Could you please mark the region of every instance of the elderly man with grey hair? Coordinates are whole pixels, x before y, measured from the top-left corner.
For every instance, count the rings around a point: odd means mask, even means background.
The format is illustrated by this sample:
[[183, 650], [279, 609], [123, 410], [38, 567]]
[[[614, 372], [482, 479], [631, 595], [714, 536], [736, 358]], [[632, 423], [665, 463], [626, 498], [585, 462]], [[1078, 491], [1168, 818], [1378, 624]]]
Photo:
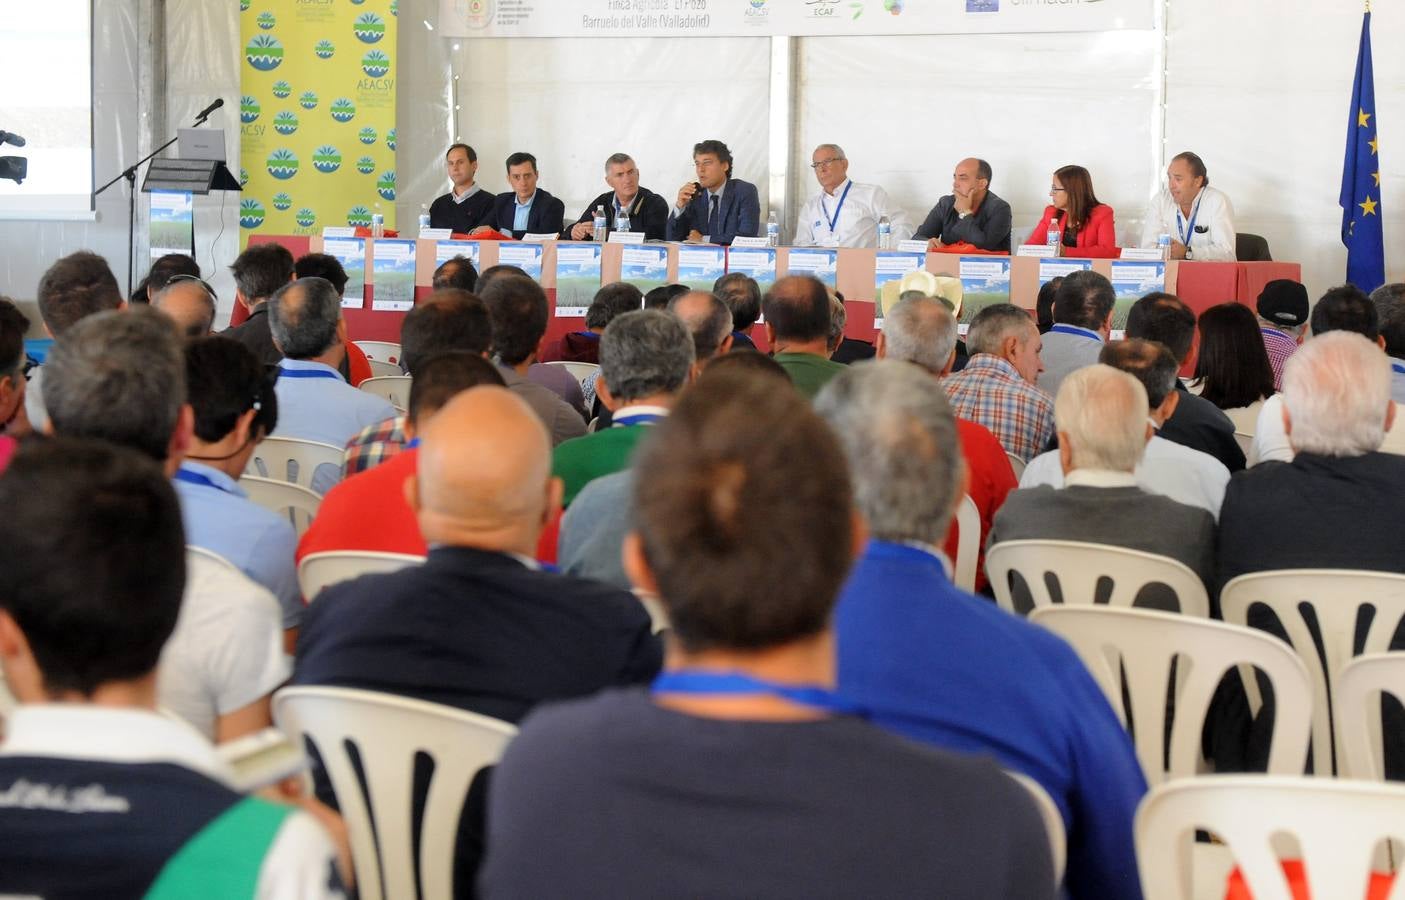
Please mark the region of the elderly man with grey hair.
[[[640, 186], [640, 174], [634, 160], [627, 153], [617, 152], [607, 158], [604, 165], [606, 182], [611, 189], [590, 202], [577, 221], [562, 231], [560, 238], [579, 241], [592, 240], [594, 212], [598, 209], [604, 208], [608, 231], [621, 230], [644, 233], [646, 240], [665, 240], [670, 204], [661, 196]], [[620, 228], [622, 211], [628, 222], [628, 228]]]
[[628, 468], [632, 453], [644, 435], [646, 427], [667, 415], [679, 392], [690, 379], [695, 363], [694, 341], [678, 317], [662, 310], [641, 310], [617, 316], [606, 329], [601, 340], [600, 359], [601, 371], [596, 390], [602, 402], [612, 413], [612, 425], [607, 429], [562, 443], [553, 452], [553, 473], [564, 482], [563, 505], [569, 506], [581, 489], [594, 479]]
[[[288, 437], [318, 442], [342, 448], [365, 428], [396, 417], [394, 407], [385, 399], [350, 386], [337, 369], [345, 353], [346, 326], [341, 313], [341, 299], [332, 284], [324, 279], [311, 277], [288, 283], [273, 294], [268, 303], [270, 327], [274, 343], [284, 357], [279, 364], [279, 376], [275, 386], [280, 418], [271, 437]], [[322, 464], [313, 475], [312, 490], [324, 495], [340, 478], [340, 467]]]
[[894, 204], [881, 186], [850, 181], [848, 177], [848, 160], [838, 144], [820, 144], [813, 153], [811, 166], [821, 190], [808, 200], [799, 213], [793, 245], [801, 247], [878, 247], [880, 221], [886, 218], [890, 229], [890, 247], [912, 235], [913, 226], [904, 209]]
[[[1215, 522], [1209, 511], [1184, 504], [1139, 488], [1135, 474], [1154, 426], [1148, 421], [1148, 399], [1144, 385], [1131, 375], [1102, 363], [1077, 370], [1065, 378], [1055, 401], [1060, 463], [1066, 486], [1059, 490], [1047, 485], [1013, 491], [995, 517], [989, 545], [1011, 540], [1048, 539], [1112, 545], [1156, 554], [1180, 561], [1198, 574], [1207, 585], [1212, 584]], [[1166, 607], [1165, 598], [1154, 584], [1137, 598], [1139, 605]]]
[[712, 292], [693, 290], [678, 296], [669, 301], [667, 310], [681, 320], [692, 336], [695, 355], [695, 369], [700, 369], [707, 361], [730, 351], [733, 341], [731, 312], [728, 306]]
[[1007, 453], [1026, 462], [1048, 447], [1054, 436], [1054, 409], [1049, 397], [1035, 386], [1043, 366], [1040, 356], [1042, 341], [1035, 322], [1028, 312], [1011, 304], [995, 304], [982, 309], [972, 320], [967, 337], [967, 346], [970, 356], [967, 367], [942, 381], [957, 415], [985, 426], [996, 436]]
[[[945, 302], [919, 293], [916, 297], [901, 300], [889, 312], [877, 340], [877, 357], [910, 363], [926, 373], [933, 382], [950, 374], [956, 357], [957, 325], [955, 317]], [[966, 492], [979, 512], [981, 523], [981, 551], [978, 557], [976, 587], [982, 590], [986, 583], [983, 561], [985, 544], [996, 512], [1018, 483], [1010, 461], [997, 438], [983, 424], [957, 417], [957, 431], [968, 472]], [[949, 554], [955, 555], [958, 535], [954, 522], [943, 543]]]
[[157, 292], [152, 299], [152, 304], [176, 322], [178, 333], [187, 338], [201, 337], [211, 334], [217, 309], [216, 297], [208, 285], [198, 277], [176, 276]]
[[966, 474], [957, 440], [958, 424], [938, 382], [916, 366], [881, 361], [859, 364], [832, 380], [816, 398], [816, 409], [840, 437], [849, 461], [857, 505], [873, 535], [851, 572], [835, 612], [840, 695], [866, 710], [874, 724], [948, 750], [994, 756], [1004, 767], [1033, 777], [1058, 803], [1071, 841], [1065, 887], [1073, 898], [1140, 898], [1132, 828], [1136, 806], [1147, 787], [1126, 731], [1075, 653], [1058, 638], [952, 585], [949, 559], [939, 548], [961, 496]]

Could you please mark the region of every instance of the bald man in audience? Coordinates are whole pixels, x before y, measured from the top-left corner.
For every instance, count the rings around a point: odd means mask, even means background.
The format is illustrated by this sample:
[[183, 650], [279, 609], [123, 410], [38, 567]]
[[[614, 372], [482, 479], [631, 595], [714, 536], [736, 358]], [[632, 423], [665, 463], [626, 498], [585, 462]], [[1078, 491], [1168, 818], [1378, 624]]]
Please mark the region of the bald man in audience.
[[[1215, 523], [1211, 513], [1140, 489], [1134, 473], [1143, 456], [1152, 427], [1147, 421], [1148, 400], [1145, 388], [1135, 377], [1101, 363], [1075, 371], [1065, 378], [1054, 404], [1065, 487], [1059, 490], [1046, 485], [1014, 491], [996, 516], [989, 540], [990, 546], [1010, 540], [1048, 539], [1112, 545], [1165, 556], [1185, 564], [1208, 585], [1212, 583]], [[1154, 584], [1139, 594], [1138, 605], [1176, 609]], [[1020, 605], [1022, 591], [1015, 594]]]
[[712, 292], [694, 290], [674, 298], [669, 303], [667, 309], [681, 320], [693, 339], [695, 355], [695, 370], [700, 370], [707, 361], [730, 351], [733, 342], [731, 310]]
[[[647, 683], [660, 669], [662, 654], [648, 615], [633, 594], [544, 569], [533, 558], [540, 532], [560, 504], [561, 483], [550, 475], [550, 438], [531, 408], [504, 387], [479, 386], [457, 395], [427, 423], [422, 433], [415, 476], [406, 478], [404, 492], [430, 550], [426, 563], [389, 574], [371, 575], [328, 587], [311, 606], [297, 649], [293, 682], [369, 689], [444, 704], [515, 724], [539, 702], [590, 695], [605, 687]], [[456, 857], [455, 896], [470, 896], [477, 851], [471, 834], [478, 826], [475, 814], [464, 814]], [[469, 808], [477, 809], [476, 789]]]
[[1041, 358], [1042, 340], [1035, 322], [1026, 311], [1011, 304], [993, 304], [975, 315], [967, 335], [968, 363], [962, 370], [944, 379], [943, 385], [957, 415], [985, 426], [998, 438], [1006, 453], [1027, 461], [1047, 448], [1054, 436], [1054, 409], [1050, 397], [1036, 387], [1038, 376], [1044, 370]]
[[[876, 344], [877, 357], [911, 363], [934, 380], [949, 376], [955, 361], [958, 331], [955, 316], [944, 302], [937, 298], [921, 295], [899, 301], [888, 313]], [[983, 425], [957, 416], [955, 421], [967, 472], [964, 493], [970, 496], [980, 515], [981, 526], [976, 585], [979, 589], [986, 584], [983, 559], [985, 542], [996, 512], [1017, 483], [1013, 468], [998, 439]], [[959, 531], [953, 520], [943, 543], [944, 551], [955, 559]]]
[[206, 284], [197, 278], [182, 278], [169, 282], [154, 295], [152, 302], [155, 307], [163, 312], [175, 322], [179, 333], [186, 338], [202, 337], [211, 334], [216, 313], [216, 299]]
[[829, 343], [832, 319], [829, 295], [823, 283], [812, 276], [801, 275], [781, 278], [766, 295], [762, 301], [767, 339], [773, 351], [773, 357], [786, 371], [799, 391], [808, 398], [813, 398], [829, 379], [844, 371], [844, 365], [831, 361]]
[[1070, 855], [1065, 883], [1070, 898], [1140, 898], [1132, 819], [1147, 785], [1126, 731], [1076, 654], [1062, 640], [951, 584], [952, 561], [939, 547], [961, 498], [967, 473], [957, 446], [957, 422], [938, 382], [917, 367], [888, 360], [855, 366], [829, 383], [816, 400], [816, 408], [841, 438], [856, 488], [856, 503], [873, 534], [843, 588], [835, 616], [841, 695], [870, 712], [870, 721], [900, 734], [950, 750], [994, 755], [1003, 765], [1037, 780], [1058, 804], [1069, 837]]
[[[1153, 434], [1147, 443], [1145, 452], [1135, 471], [1138, 486], [1153, 493], [1208, 510], [1217, 518], [1231, 474], [1223, 464], [1210, 455]], [[1131, 375], [1141, 382], [1148, 396], [1150, 422], [1158, 431], [1173, 414], [1182, 395], [1175, 388], [1179, 364], [1168, 348], [1156, 342], [1130, 338], [1103, 346], [1098, 360]], [[1059, 451], [1051, 450], [1031, 460], [1020, 478], [1020, 487], [1027, 488], [1045, 484], [1059, 489], [1065, 484]]]

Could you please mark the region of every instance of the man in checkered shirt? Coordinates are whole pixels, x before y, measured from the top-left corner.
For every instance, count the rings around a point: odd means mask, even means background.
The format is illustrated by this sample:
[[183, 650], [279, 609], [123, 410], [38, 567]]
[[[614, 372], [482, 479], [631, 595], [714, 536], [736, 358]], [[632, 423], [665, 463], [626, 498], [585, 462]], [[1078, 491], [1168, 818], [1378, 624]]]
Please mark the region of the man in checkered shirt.
[[1309, 301], [1306, 288], [1298, 282], [1288, 279], [1277, 279], [1267, 283], [1255, 302], [1266, 351], [1272, 368], [1274, 390], [1282, 390], [1283, 368], [1287, 360], [1299, 347], [1308, 321]]
[[983, 425], [997, 437], [1006, 452], [1027, 461], [1049, 447], [1055, 433], [1053, 401], [1034, 384], [1044, 368], [1039, 355], [1042, 348], [1041, 337], [1034, 319], [1024, 310], [1011, 304], [997, 304], [985, 308], [973, 318], [967, 337], [970, 360], [964, 369], [942, 381], [957, 416]]

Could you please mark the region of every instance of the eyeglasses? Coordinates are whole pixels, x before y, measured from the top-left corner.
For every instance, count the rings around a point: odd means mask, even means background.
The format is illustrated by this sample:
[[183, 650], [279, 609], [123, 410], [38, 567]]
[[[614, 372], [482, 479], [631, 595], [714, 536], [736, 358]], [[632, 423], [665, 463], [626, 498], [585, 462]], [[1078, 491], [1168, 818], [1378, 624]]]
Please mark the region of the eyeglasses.
[[810, 167], [817, 170], [821, 168], [824, 168], [844, 160], [844, 158], [838, 157], [835, 157], [815, 162], [812, 163]]
[[180, 282], [192, 282], [197, 283], [203, 287], [212, 299], [217, 300], [218, 296], [215, 290], [208, 282], [197, 276], [182, 273], [171, 276], [165, 285], [168, 287], [173, 284]]
[[1049, 193], [1052, 195], [1058, 193], [1065, 192], [1068, 190], [1061, 187], [1057, 187], [1051, 186]]

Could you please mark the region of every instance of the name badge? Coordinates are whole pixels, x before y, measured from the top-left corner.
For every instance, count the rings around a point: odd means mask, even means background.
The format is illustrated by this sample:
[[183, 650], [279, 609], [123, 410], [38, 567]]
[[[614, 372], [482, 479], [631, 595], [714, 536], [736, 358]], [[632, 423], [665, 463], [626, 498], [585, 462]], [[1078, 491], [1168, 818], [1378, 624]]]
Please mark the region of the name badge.
[[434, 240], [446, 240], [451, 239], [452, 233], [452, 228], [424, 228], [419, 230], [418, 235], [419, 239]]
[[1056, 256], [1056, 247], [1048, 244], [1022, 244], [1017, 246], [1015, 255], [1022, 257], [1033, 257], [1050, 258]]
[[1125, 260], [1148, 261], [1161, 261], [1163, 258], [1162, 250], [1158, 248], [1139, 248], [1127, 247], [1122, 248], [1120, 258]]
[[343, 238], [355, 236], [355, 228], [351, 226], [324, 226], [322, 233], [322, 237]]
[[731, 246], [735, 248], [765, 248], [769, 246], [767, 237], [761, 236], [757, 237], [747, 236], [738, 236], [734, 238]]
[[617, 244], [637, 245], [645, 243], [645, 233], [632, 231], [628, 232], [612, 231], [608, 236], [608, 243]]
[[559, 235], [555, 233], [546, 233], [538, 234], [528, 233], [523, 236], [522, 241], [530, 243], [542, 243], [550, 241], [554, 241], [559, 239]]
[[900, 240], [896, 249], [901, 252], [918, 253], [927, 253], [927, 240]]

